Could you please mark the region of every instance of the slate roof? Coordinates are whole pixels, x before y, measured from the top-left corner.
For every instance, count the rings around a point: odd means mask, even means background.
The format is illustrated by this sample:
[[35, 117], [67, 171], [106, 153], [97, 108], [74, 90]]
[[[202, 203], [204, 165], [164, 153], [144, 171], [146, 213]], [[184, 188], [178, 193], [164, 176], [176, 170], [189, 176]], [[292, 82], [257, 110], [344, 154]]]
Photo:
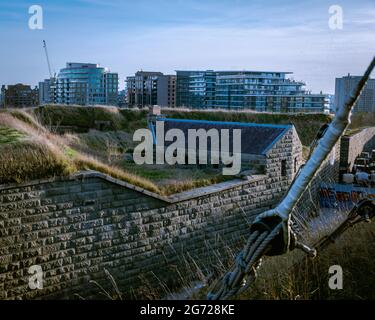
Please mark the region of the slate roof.
[[[165, 133], [171, 129], [179, 129], [183, 131], [187, 140], [188, 129], [203, 129], [208, 130], [212, 128], [221, 129], [229, 129], [230, 135], [230, 145], [233, 140], [233, 129], [241, 129], [241, 150], [243, 155], [244, 154], [265, 155], [272, 147], [293, 125], [281, 125], [261, 124], [251, 123], [229, 122], [214, 121], [181, 119], [163, 118], [159, 117], [157, 121], [164, 121], [164, 129]], [[210, 149], [210, 139], [208, 139], [208, 149]], [[166, 143], [166, 146], [172, 142]]]

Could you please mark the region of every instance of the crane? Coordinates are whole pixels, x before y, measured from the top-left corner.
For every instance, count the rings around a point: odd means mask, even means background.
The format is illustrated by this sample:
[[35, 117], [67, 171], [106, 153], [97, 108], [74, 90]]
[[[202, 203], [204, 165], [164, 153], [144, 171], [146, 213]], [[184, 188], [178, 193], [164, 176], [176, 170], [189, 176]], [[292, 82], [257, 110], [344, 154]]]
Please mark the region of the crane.
[[48, 66], [50, 78], [53, 78], [52, 71], [51, 72], [51, 68], [48, 52], [46, 42], [47, 41], [43, 40], [43, 45], [45, 52]]

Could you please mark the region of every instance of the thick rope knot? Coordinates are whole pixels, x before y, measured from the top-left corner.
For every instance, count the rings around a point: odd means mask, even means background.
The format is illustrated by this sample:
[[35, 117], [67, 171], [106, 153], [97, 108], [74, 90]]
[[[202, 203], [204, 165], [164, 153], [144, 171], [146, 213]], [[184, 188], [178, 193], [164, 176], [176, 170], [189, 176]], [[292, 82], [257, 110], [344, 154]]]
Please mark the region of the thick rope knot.
[[241, 272], [245, 272], [247, 267], [247, 263], [245, 259], [244, 258], [244, 254], [243, 249], [237, 256], [235, 262], [236, 260], [236, 265]]

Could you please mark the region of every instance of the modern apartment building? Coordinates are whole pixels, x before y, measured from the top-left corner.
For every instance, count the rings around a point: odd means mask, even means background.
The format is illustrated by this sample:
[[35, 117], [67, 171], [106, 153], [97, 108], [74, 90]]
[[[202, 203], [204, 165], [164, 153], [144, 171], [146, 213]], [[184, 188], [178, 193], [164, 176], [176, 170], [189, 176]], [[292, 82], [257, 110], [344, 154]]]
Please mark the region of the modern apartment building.
[[[361, 78], [360, 76], [353, 76], [349, 74], [348, 75], [340, 78], [336, 78], [335, 85], [335, 107], [336, 111], [343, 106], [354, 90]], [[353, 110], [353, 113], [366, 112], [375, 112], [375, 79], [370, 79], [367, 83], [363, 91], [359, 100]]]
[[127, 91], [125, 90], [121, 90], [120, 92], [119, 90], [118, 97], [118, 106], [121, 108], [123, 108], [127, 106]]
[[329, 108], [328, 96], [323, 94], [312, 94], [303, 89], [305, 83], [292, 80], [286, 77], [290, 72], [237, 71], [218, 71], [208, 70], [206, 71], [177, 71], [177, 95], [176, 99], [178, 107], [203, 108], [234, 109], [234, 110], [249, 109], [259, 111], [282, 112], [328, 112]]
[[66, 68], [61, 69], [58, 75], [54, 86], [55, 94], [54, 102], [58, 104], [76, 105], [110, 105], [117, 106], [118, 100], [118, 74], [109, 72], [108, 68], [103, 68], [96, 64], [82, 63], [67, 63]]
[[29, 85], [19, 84], [14, 85], [9, 85], [7, 86], [3, 85], [1, 89], [1, 103], [2, 107], [10, 108], [14, 108], [33, 107], [38, 106], [39, 102], [38, 95], [39, 92], [37, 87], [33, 88]]
[[135, 74], [135, 76], [127, 77], [127, 91], [128, 107], [142, 107], [156, 105], [164, 107], [174, 107], [176, 102], [176, 75], [165, 75], [160, 72], [152, 72], [140, 71]]
[[215, 91], [217, 74], [212, 70], [208, 70], [206, 71], [177, 71], [176, 96], [176, 107], [202, 108], [213, 108], [215, 105]]
[[47, 104], [54, 103], [55, 99], [55, 84], [56, 80], [55, 78], [51, 78], [49, 79], [45, 79], [44, 81], [40, 82], [39, 83], [39, 103], [42, 105]]

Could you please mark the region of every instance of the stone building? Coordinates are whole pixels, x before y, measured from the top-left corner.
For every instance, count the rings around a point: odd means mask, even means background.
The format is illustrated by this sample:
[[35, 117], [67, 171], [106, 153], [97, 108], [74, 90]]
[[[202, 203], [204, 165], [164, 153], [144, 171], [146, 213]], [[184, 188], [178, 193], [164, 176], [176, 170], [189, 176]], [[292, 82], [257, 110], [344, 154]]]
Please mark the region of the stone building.
[[[172, 119], [158, 116], [155, 121], [151, 121], [149, 125], [154, 137], [157, 137], [157, 122], [162, 123], [165, 133], [172, 129], [179, 129], [183, 132], [185, 137], [188, 137], [189, 130], [194, 130], [204, 129], [206, 133], [211, 129], [217, 129], [221, 132], [222, 128], [228, 130], [229, 134], [229, 151], [233, 154], [233, 135], [234, 129], [241, 129], [241, 175], [267, 175], [269, 183], [274, 183], [278, 181], [291, 181], [294, 177], [303, 161], [302, 156], [302, 145], [293, 124], [283, 125], [231, 122], [212, 121], [200, 120]], [[211, 147], [212, 140], [207, 138], [207, 144], [202, 145], [200, 140], [197, 139], [195, 154], [198, 155], [200, 151], [207, 152], [208, 156], [208, 165], [210, 164], [211, 152], [215, 151], [215, 146]], [[185, 138], [185, 146], [186, 154], [192, 151], [187, 138]], [[165, 147], [173, 143], [172, 141], [165, 141]], [[220, 140], [218, 153], [221, 152], [222, 141]], [[201, 149], [206, 147], [206, 151]]]

